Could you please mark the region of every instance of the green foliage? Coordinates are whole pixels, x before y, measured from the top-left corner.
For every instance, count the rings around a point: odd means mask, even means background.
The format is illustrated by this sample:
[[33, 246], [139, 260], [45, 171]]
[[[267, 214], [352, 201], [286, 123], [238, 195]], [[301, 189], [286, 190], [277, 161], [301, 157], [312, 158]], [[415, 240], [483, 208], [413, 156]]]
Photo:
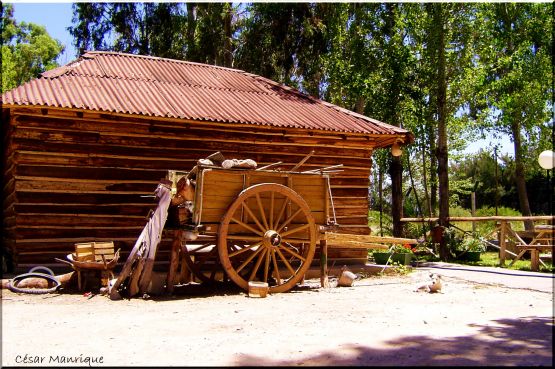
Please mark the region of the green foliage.
[[459, 251], [484, 252], [485, 252], [486, 248], [483, 242], [480, 240], [478, 235], [472, 235], [470, 236], [466, 236], [460, 246]]
[[33, 23], [17, 22], [14, 18], [12, 4], [2, 4], [2, 16], [1, 20], [2, 42], [2, 92], [12, 89], [30, 80], [39, 76], [44, 71], [57, 67], [56, 59], [63, 50], [61, 43], [49, 36], [49, 35], [44, 27]]
[[80, 55], [89, 50], [109, 50], [178, 59], [184, 59], [203, 63], [232, 66], [227, 64], [233, 52], [233, 36], [237, 27], [237, 22], [233, 22], [233, 15], [237, 11], [227, 3], [88, 3], [73, 3], [73, 26], [67, 28], [74, 38], [74, 44]]
[[[499, 252], [485, 252], [481, 254], [481, 261], [473, 261], [455, 260], [454, 262], [458, 264], [472, 265], [476, 266], [495, 267], [499, 267], [500, 265]], [[516, 261], [513, 265], [509, 266], [508, 263], [501, 267], [508, 269], [513, 270], [531, 271], [531, 264], [529, 260], [521, 260]], [[555, 270], [554, 270], [552, 261], [545, 261], [546, 266], [540, 264], [539, 272], [549, 273], [553, 273]]]
[[387, 236], [392, 236], [392, 220], [391, 215], [385, 212], [383, 213], [381, 218], [382, 220], [380, 229], [380, 212], [371, 210], [369, 212], [369, 222], [368, 224], [372, 231], [372, 234]]

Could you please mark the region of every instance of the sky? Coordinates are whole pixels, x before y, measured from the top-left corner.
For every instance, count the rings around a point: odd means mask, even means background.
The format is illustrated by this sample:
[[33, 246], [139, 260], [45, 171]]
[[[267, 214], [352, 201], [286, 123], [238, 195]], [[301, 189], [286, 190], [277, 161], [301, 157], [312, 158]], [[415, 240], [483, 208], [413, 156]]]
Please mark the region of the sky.
[[[73, 39], [67, 28], [72, 25], [72, 2], [66, 1], [49, 2], [36, 0], [34, 2], [12, 1], [5, 1], [13, 4], [14, 10], [14, 18], [19, 22], [30, 22], [45, 26], [46, 29], [50, 36], [60, 41], [65, 47], [64, 52], [59, 56], [57, 61], [61, 65], [65, 65], [77, 58], [75, 49], [72, 44]], [[514, 150], [512, 144], [508, 138], [497, 140], [490, 138], [483, 140], [478, 140], [468, 146], [464, 153], [476, 153], [481, 149], [493, 152], [494, 145], [499, 144], [499, 155], [508, 154], [514, 158]]]

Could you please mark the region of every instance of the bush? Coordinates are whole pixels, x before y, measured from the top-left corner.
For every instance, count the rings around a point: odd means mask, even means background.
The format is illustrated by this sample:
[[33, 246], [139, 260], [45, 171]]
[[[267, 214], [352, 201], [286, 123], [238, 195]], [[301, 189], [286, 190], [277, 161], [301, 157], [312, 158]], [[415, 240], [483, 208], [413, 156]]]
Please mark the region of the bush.
[[485, 247], [483, 242], [478, 239], [477, 236], [470, 236], [465, 238], [460, 246], [460, 251], [467, 252], [465, 251], [476, 252], [484, 252], [486, 251], [486, 247]]

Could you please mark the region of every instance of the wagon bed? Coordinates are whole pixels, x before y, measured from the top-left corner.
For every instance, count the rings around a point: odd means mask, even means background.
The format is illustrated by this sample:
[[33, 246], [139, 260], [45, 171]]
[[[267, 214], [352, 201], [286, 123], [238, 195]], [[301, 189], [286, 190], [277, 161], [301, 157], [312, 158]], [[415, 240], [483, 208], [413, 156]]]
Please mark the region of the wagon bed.
[[248, 289], [248, 281], [268, 282], [270, 293], [287, 291], [302, 279], [313, 259], [317, 242], [328, 228], [334, 227], [335, 221], [330, 215], [331, 204], [329, 175], [320, 173], [286, 172], [267, 170], [239, 169], [226, 169], [215, 166], [197, 166], [196, 171], [196, 184], [191, 218], [179, 224], [185, 244], [182, 248], [184, 260], [193, 274], [202, 282], [215, 282], [230, 279], [243, 289]]

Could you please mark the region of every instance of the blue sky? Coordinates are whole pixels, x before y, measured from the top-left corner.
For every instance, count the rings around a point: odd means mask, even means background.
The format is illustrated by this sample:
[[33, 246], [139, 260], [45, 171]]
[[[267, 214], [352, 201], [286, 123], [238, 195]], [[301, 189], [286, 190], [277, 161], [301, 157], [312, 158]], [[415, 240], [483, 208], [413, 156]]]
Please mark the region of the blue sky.
[[72, 2], [53, 2], [37, 1], [32, 3], [28, 2], [21, 2], [13, 1], [14, 13], [14, 18], [19, 22], [35, 23], [46, 27], [47, 32], [54, 38], [61, 42], [66, 48], [63, 54], [59, 55], [58, 62], [61, 65], [66, 64], [76, 58], [75, 53], [75, 49], [72, 45], [72, 37], [69, 33], [66, 28], [71, 26], [72, 14]]
[[[72, 44], [72, 37], [67, 30], [67, 27], [71, 26], [72, 14], [72, 2], [48, 2], [35, 0], [34, 2], [6, 1], [13, 4], [14, 10], [14, 18], [19, 22], [30, 22], [45, 26], [48, 33], [54, 38], [60, 41], [65, 47], [64, 53], [59, 56], [58, 61], [59, 65], [65, 65], [76, 58], [76, 51]], [[507, 139], [497, 140], [491, 139], [479, 140], [469, 145], [464, 153], [472, 153], [476, 152], [480, 149], [487, 149], [493, 153], [493, 147], [496, 143], [500, 144], [499, 154], [506, 153], [513, 157], [514, 150], [511, 142]]]

